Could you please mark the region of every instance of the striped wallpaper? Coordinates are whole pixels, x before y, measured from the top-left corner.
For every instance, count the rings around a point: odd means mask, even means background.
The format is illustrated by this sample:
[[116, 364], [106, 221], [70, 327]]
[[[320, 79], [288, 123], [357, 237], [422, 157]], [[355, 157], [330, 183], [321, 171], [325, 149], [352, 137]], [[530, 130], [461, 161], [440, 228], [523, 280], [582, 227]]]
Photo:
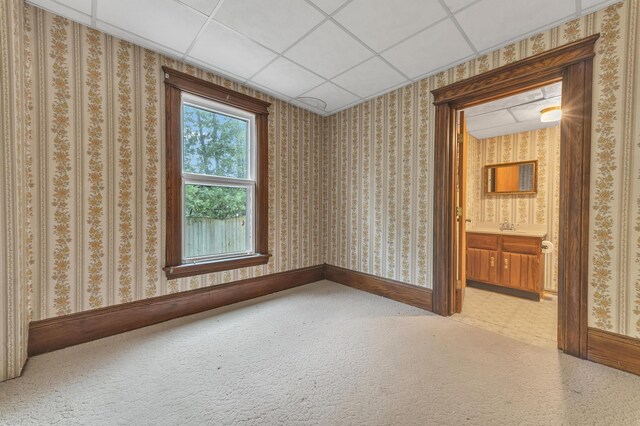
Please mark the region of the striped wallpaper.
[[26, 360], [28, 322], [28, 289], [25, 279], [26, 260], [24, 257], [25, 229], [29, 225], [25, 220], [25, 203], [27, 195], [24, 178], [25, 158], [25, 104], [23, 95], [25, 62], [22, 33], [23, 17], [23, 0], [1, 0], [0, 5], [0, 135], [1, 139], [0, 152], [0, 357], [0, 381], [19, 375]]
[[[505, 220], [518, 224], [539, 224], [548, 226], [546, 239], [554, 244], [555, 252], [545, 257], [545, 268], [544, 289], [556, 293], [558, 289], [557, 279], [559, 207], [560, 137], [560, 126], [478, 140], [470, 135], [468, 144], [467, 191], [467, 218], [473, 220], [467, 229], [472, 230], [474, 224], [481, 222], [489, 222], [497, 225]], [[514, 195], [510, 194], [485, 196], [483, 185], [483, 169], [485, 165], [530, 160], [538, 160], [538, 193], [531, 195]]]

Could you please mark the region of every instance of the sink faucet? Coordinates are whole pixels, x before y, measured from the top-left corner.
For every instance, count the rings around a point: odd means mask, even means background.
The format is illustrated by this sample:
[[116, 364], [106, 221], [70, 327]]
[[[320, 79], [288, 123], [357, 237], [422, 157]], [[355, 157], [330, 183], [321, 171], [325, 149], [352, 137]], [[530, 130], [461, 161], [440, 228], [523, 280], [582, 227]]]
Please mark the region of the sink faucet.
[[502, 231], [511, 230], [509, 231], [514, 231], [515, 229], [515, 224], [513, 223], [509, 223], [507, 219], [505, 218], [499, 229]]

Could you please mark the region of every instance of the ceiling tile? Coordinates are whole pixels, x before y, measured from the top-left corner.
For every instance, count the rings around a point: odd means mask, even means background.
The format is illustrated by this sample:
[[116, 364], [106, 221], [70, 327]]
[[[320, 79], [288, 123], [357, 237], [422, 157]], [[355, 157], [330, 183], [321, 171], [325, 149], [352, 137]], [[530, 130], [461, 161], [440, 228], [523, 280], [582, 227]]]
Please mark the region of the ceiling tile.
[[558, 82], [542, 88], [544, 95], [545, 98], [549, 98], [554, 97], [561, 96], [562, 92], [562, 82]]
[[539, 120], [520, 122], [503, 126], [495, 127], [487, 129], [473, 131], [469, 129], [469, 133], [478, 139], [484, 139], [499, 136], [509, 135], [522, 132], [540, 129], [555, 127], [559, 125], [559, 122], [544, 123]]
[[317, 6], [322, 9], [325, 13], [330, 14], [343, 4], [344, 4], [346, 0], [310, 0]]
[[320, 99], [327, 104], [326, 111], [329, 112], [341, 108], [358, 101], [360, 99], [332, 83], [327, 82], [319, 86], [304, 94], [304, 97], [312, 97]]
[[137, 0], [133, 2], [129, 0], [110, 0], [100, 2], [97, 11], [97, 18], [102, 21], [180, 52], [186, 51], [206, 20], [206, 17], [190, 8], [172, 0]]
[[586, 11], [588, 10], [604, 8], [605, 6], [619, 2], [619, 0], [581, 0], [581, 3], [582, 11]]
[[473, 3], [478, 0], [444, 0], [445, 3], [451, 12], [456, 12], [466, 6]]
[[324, 19], [323, 15], [306, 2], [298, 0], [242, 0], [225, 1], [216, 14], [214, 19], [276, 51], [282, 52]]
[[56, 0], [57, 2], [70, 7], [80, 12], [88, 15], [92, 15], [92, 0]]
[[465, 116], [470, 117], [483, 114], [494, 111], [532, 102], [538, 100], [543, 99], [544, 96], [543, 89], [536, 89], [529, 91], [493, 101], [485, 103], [465, 109]]
[[466, 120], [469, 131], [481, 130], [484, 129], [512, 124], [516, 123], [516, 121], [510, 113], [506, 110], [500, 110], [477, 116], [469, 117]]
[[482, 51], [498, 46], [518, 37], [552, 24], [569, 17], [575, 13], [575, 0], [539, 0], [535, 1], [525, 0], [483, 0], [455, 14], [456, 19], [478, 51]]
[[472, 50], [452, 22], [447, 19], [388, 50], [381, 55], [408, 76], [414, 78], [459, 61], [473, 54]]
[[280, 57], [251, 79], [253, 82], [284, 94], [290, 97], [296, 97], [316, 86], [322, 83], [324, 79], [310, 72], [296, 64], [284, 58]]
[[379, 52], [406, 38], [424, 28], [445, 17], [446, 13], [438, 1], [432, 0], [406, 0], [400, 1], [378, 0], [354, 0], [335, 15], [334, 19], [370, 47]]
[[331, 78], [372, 56], [371, 52], [333, 23], [327, 21], [285, 53], [285, 56], [327, 78]]
[[509, 108], [509, 110], [518, 121], [524, 121], [539, 120], [540, 116], [540, 111], [546, 107], [555, 106], [561, 106], [561, 97], [555, 97], [553, 98], [545, 99], [538, 101], [516, 106]]
[[408, 80], [378, 57], [374, 57], [333, 79], [332, 81], [344, 88], [364, 98], [378, 93], [384, 90], [398, 85]]
[[246, 38], [222, 26], [215, 22], [211, 22], [199, 37], [190, 53], [193, 58], [243, 77], [247, 79], [275, 58], [276, 54]]
[[197, 10], [206, 15], [209, 16], [213, 11], [220, 1], [221, 0], [178, 0], [178, 1], [191, 7], [196, 10]]

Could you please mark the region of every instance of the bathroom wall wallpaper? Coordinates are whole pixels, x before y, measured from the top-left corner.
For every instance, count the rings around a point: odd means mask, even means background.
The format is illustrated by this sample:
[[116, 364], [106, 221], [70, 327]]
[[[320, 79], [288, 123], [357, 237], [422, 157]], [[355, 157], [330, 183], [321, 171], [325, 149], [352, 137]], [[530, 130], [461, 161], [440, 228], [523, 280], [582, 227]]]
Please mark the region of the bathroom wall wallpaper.
[[[30, 223], [25, 250], [29, 261], [27, 272], [32, 295], [32, 319], [37, 320], [250, 277], [321, 264], [324, 258], [316, 243], [322, 239], [320, 186], [322, 174], [323, 118], [307, 111], [221, 78], [28, 5], [25, 11], [25, 40], [27, 60], [27, 150], [26, 179], [28, 183], [27, 216]], [[166, 65], [271, 102], [269, 129], [269, 207], [269, 249], [273, 256], [267, 265], [169, 281], [164, 277], [165, 205], [164, 85], [160, 67]]]
[[434, 111], [430, 91], [437, 88], [596, 33], [600, 33], [594, 65], [591, 190], [589, 326], [640, 338], [640, 145], [640, 75], [637, 62], [639, 54], [637, 15], [640, 7], [637, 0], [628, 0], [519, 41], [402, 88], [338, 113], [330, 118], [327, 135], [331, 153], [327, 166], [327, 213], [329, 227], [326, 257], [328, 263], [431, 288], [432, 236], [432, 191]]
[[[506, 220], [519, 224], [547, 224], [547, 239], [553, 243], [556, 250], [545, 258], [545, 290], [557, 293], [557, 258], [559, 209], [560, 127], [549, 128], [478, 140], [470, 135], [468, 144], [467, 191], [467, 218], [472, 220], [469, 230], [478, 222], [489, 222], [500, 223]], [[485, 196], [482, 184], [484, 165], [528, 160], [538, 160], [538, 193], [534, 195], [513, 195]]]
[[28, 322], [27, 314], [28, 295], [24, 272], [25, 266], [22, 247], [24, 243], [23, 237], [26, 226], [24, 212], [25, 205], [24, 158], [24, 137], [25, 133], [23, 92], [24, 54], [22, 31], [23, 19], [23, 0], [0, 0], [0, 179], [0, 381], [19, 375], [26, 360]]

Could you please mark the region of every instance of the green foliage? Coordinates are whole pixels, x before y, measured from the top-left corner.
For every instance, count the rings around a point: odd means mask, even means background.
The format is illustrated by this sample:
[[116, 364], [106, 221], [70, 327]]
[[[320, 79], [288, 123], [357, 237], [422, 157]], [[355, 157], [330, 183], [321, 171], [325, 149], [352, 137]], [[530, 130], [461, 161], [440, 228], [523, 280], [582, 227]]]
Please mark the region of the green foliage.
[[218, 187], [214, 186], [186, 185], [185, 192], [185, 213], [186, 217], [206, 217], [216, 219], [227, 219], [246, 215], [246, 207], [247, 195], [245, 188]]
[[[246, 121], [216, 113], [189, 105], [184, 105], [183, 112], [183, 168], [186, 172], [225, 177], [247, 178], [247, 133], [248, 125]], [[185, 217], [208, 217], [216, 219], [225, 219], [246, 215], [246, 189], [238, 188], [187, 185], [185, 189]]]

